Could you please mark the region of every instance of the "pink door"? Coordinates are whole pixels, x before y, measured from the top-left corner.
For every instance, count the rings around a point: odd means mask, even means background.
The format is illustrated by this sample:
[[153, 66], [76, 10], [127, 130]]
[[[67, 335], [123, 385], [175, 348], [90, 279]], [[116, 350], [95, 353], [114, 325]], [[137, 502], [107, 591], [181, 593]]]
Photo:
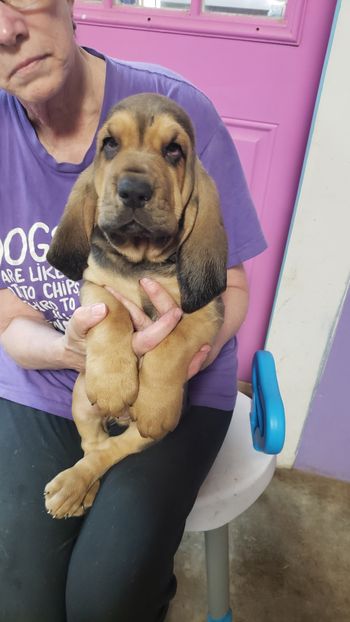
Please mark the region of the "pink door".
[[141, 60], [165, 65], [182, 74], [208, 94], [220, 113], [237, 146], [269, 247], [263, 255], [246, 263], [251, 287], [251, 301], [249, 315], [240, 332], [240, 378], [249, 379], [251, 358], [255, 350], [263, 346], [296, 195], [312, 115], [334, 11], [337, 0], [206, 0], [202, 5], [201, 0], [161, 0], [139, 0], [142, 7], [132, 4], [117, 5], [108, 0], [94, 2], [76, 2], [75, 14], [78, 25], [78, 39], [80, 43], [94, 47], [122, 59]]

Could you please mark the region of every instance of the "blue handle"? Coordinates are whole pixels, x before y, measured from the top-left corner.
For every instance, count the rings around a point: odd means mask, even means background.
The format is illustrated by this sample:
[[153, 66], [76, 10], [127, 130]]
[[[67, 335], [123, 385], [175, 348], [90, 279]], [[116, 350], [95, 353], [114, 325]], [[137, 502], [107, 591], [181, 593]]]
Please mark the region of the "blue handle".
[[252, 386], [253, 394], [250, 418], [252, 436], [254, 448], [259, 451], [269, 454], [278, 454], [282, 450], [285, 439], [285, 413], [283, 404], [279, 389], [278, 384], [274, 359], [271, 353], [264, 350], [255, 352], [252, 368]]

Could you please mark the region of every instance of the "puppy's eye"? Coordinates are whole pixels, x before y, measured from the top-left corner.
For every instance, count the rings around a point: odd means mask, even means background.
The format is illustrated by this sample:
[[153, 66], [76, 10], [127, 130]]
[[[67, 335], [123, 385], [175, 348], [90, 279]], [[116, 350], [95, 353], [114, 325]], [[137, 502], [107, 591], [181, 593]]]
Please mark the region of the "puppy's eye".
[[119, 145], [117, 141], [112, 136], [108, 136], [103, 139], [102, 148], [105, 155], [107, 159], [112, 159], [116, 154], [119, 148]]
[[174, 142], [172, 142], [165, 146], [164, 151], [164, 155], [167, 160], [171, 163], [173, 164], [177, 164], [184, 155], [183, 151], [181, 147], [178, 143]]

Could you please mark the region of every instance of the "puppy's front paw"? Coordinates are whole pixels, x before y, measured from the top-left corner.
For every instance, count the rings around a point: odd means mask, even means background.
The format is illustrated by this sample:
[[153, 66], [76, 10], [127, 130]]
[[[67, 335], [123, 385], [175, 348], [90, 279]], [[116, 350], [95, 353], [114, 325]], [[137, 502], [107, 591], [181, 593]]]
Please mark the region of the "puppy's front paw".
[[76, 516], [82, 516], [89, 507], [91, 507], [98, 491], [99, 487], [99, 481], [94, 482], [91, 486], [82, 476], [77, 474], [73, 467], [60, 473], [46, 485], [44, 493], [46, 510], [53, 518], [66, 518]]
[[121, 361], [115, 365], [108, 360], [104, 361], [99, 361], [97, 365], [91, 360], [87, 362], [85, 381], [86, 387], [86, 393], [91, 404], [96, 404], [105, 415], [115, 416], [127, 406], [134, 403], [137, 397], [138, 391], [138, 375], [137, 360], [135, 356], [134, 358]]
[[178, 423], [181, 413], [181, 399], [176, 400], [175, 403], [169, 404], [168, 400], [164, 399], [163, 403], [157, 403], [153, 402], [151, 406], [146, 401], [142, 402], [142, 394], [141, 393], [132, 408], [130, 409], [132, 418], [136, 421], [138, 430], [143, 437], [155, 440], [159, 440], [165, 436], [169, 432], [174, 430]]

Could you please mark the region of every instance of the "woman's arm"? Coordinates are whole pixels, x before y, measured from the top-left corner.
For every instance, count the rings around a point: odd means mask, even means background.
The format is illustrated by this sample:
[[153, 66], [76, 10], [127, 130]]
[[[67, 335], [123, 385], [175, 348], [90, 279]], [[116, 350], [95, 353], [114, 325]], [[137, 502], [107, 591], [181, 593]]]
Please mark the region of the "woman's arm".
[[89, 328], [95, 325], [105, 317], [107, 311], [104, 305], [100, 308], [96, 306], [90, 307], [82, 307], [76, 310], [68, 324], [66, 334], [62, 335], [46, 322], [44, 315], [22, 301], [9, 290], [4, 289], [0, 291], [0, 342], [5, 350], [21, 367], [29, 369], [74, 369], [81, 372], [85, 365], [85, 336]]
[[[0, 291], [0, 343], [10, 356], [21, 366], [28, 369], [73, 369], [80, 372], [85, 369], [85, 338], [88, 331], [105, 317], [107, 310], [104, 304], [81, 307], [76, 310], [67, 325], [66, 333], [62, 335], [47, 323], [43, 315], [22, 301], [9, 290], [4, 289]], [[138, 357], [152, 349], [173, 330], [181, 317], [181, 312], [164, 289], [154, 281], [146, 280], [141, 284], [161, 317], [153, 323], [141, 310], [124, 299], [122, 301], [130, 312], [136, 329], [133, 338], [133, 348]], [[192, 377], [202, 367], [206, 367], [216, 358], [224, 344], [237, 333], [246, 315], [248, 304], [248, 287], [244, 267], [240, 265], [228, 270], [227, 289], [223, 295], [225, 310], [224, 322], [211, 349], [205, 344], [195, 356], [189, 368], [188, 377]]]
[[224, 321], [208, 356], [204, 363], [203, 367], [206, 367], [212, 363], [218, 355], [220, 351], [227, 341], [236, 335], [246, 316], [248, 308], [249, 296], [249, 291], [247, 279], [243, 264], [230, 268], [227, 273], [227, 288], [222, 296], [225, 308]]
[[[85, 338], [88, 330], [102, 320], [108, 311], [104, 304], [80, 307], [76, 310], [67, 324], [66, 332], [63, 336], [47, 323], [43, 315], [22, 301], [9, 290], [0, 290], [0, 343], [10, 356], [22, 367], [28, 369], [73, 369], [79, 372], [85, 370]], [[175, 327], [182, 315], [181, 311], [163, 288], [153, 281], [148, 282], [143, 286], [160, 317], [156, 322], [152, 322], [139, 310], [142, 315], [139, 319], [138, 325], [133, 336], [133, 348], [136, 355], [140, 357], [160, 343]], [[208, 348], [204, 348], [195, 355], [188, 374], [192, 375], [199, 370], [208, 353]]]

